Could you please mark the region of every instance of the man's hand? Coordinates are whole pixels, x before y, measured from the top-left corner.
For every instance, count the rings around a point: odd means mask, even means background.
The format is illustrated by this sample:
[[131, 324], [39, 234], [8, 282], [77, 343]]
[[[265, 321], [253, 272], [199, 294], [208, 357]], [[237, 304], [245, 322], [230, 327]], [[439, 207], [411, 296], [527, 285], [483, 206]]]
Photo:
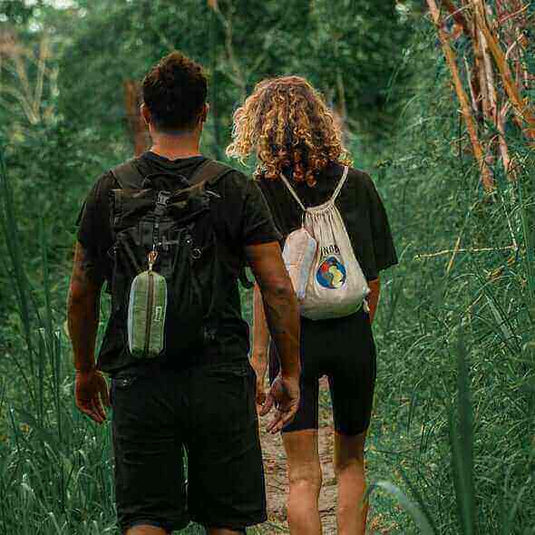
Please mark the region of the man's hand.
[[300, 396], [299, 377], [282, 377], [280, 374], [275, 380], [272, 385], [260, 412], [260, 416], [266, 416], [275, 406], [275, 413], [274, 417], [267, 427], [267, 431], [274, 434], [282, 430], [284, 426], [292, 421], [298, 409]]
[[77, 371], [75, 381], [75, 400], [77, 408], [97, 423], [101, 424], [106, 420], [106, 415], [102, 403], [106, 406], [110, 407], [109, 393], [106, 381], [102, 373], [96, 370], [88, 371]]
[[256, 377], [256, 405], [261, 406], [265, 403], [266, 395], [264, 387], [265, 381], [265, 377], [267, 369], [267, 363], [265, 358], [257, 357], [255, 357], [254, 352], [251, 358], [250, 363], [255, 373]]

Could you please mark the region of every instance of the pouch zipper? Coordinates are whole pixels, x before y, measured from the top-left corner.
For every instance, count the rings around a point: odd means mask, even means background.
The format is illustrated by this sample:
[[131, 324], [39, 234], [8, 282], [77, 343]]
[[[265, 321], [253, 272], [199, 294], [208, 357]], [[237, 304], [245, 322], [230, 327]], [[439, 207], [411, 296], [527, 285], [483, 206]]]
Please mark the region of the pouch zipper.
[[154, 276], [152, 271], [148, 272], [149, 281], [148, 288], [147, 305], [147, 309], [150, 316], [146, 324], [145, 341], [145, 345], [144, 352], [146, 358], [148, 355], [150, 341], [152, 320], [152, 312], [154, 296]]

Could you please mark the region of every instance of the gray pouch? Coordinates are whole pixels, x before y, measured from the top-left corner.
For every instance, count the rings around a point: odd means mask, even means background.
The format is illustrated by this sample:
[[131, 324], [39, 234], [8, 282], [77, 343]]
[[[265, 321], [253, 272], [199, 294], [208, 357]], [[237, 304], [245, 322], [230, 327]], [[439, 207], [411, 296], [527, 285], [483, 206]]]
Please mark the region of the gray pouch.
[[127, 329], [128, 333], [128, 347], [132, 356], [136, 358], [153, 358], [159, 356], [164, 347], [166, 310], [167, 306], [167, 284], [164, 277], [150, 269], [135, 276], [132, 283], [129, 296]]

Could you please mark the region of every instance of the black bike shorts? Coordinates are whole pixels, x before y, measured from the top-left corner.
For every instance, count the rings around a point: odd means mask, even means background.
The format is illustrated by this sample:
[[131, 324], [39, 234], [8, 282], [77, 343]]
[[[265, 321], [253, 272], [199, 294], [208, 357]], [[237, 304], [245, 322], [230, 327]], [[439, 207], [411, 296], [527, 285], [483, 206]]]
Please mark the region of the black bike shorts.
[[119, 524], [123, 532], [132, 526], [145, 524], [164, 528], [169, 532], [182, 529], [192, 520], [205, 526], [242, 530], [247, 526], [266, 521], [266, 506], [263, 470], [255, 404], [255, 382], [253, 370], [246, 360], [238, 363], [213, 364], [182, 370], [167, 369], [156, 365], [149, 365], [119, 372], [112, 377], [113, 440], [115, 463], [115, 488]]
[[[319, 378], [325, 375], [328, 377], [333, 408], [334, 426], [338, 433], [350, 436], [360, 434], [369, 427], [372, 408], [376, 374], [376, 351], [368, 313], [362, 309], [355, 314], [341, 318], [313, 321], [302, 317], [301, 328], [301, 396], [299, 409], [294, 420], [284, 428], [283, 432], [311, 429], [318, 429], [318, 410]], [[270, 362], [270, 379], [272, 382], [279, 372], [279, 361], [275, 346], [271, 343]]]

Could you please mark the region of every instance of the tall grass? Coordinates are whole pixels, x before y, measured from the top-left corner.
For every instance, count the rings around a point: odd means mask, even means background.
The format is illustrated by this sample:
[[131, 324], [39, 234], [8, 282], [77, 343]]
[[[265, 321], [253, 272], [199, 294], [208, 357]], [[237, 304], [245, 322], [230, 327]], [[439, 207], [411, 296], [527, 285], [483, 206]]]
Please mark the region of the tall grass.
[[[99, 427], [82, 416], [73, 405], [73, 379], [69, 343], [63, 331], [65, 288], [58, 289], [53, 279], [59, 275], [51, 272], [44, 226], [41, 220], [38, 226], [41, 242], [40, 251], [33, 251], [40, 259], [40, 275], [32, 285], [26, 272], [28, 252], [22, 247], [11, 185], [2, 147], [0, 147], [0, 187], [2, 203], [0, 214], [1, 229], [7, 256], [3, 262], [4, 278], [10, 281], [11, 290], [16, 296], [14, 313], [1, 328], [3, 357], [0, 364], [0, 533], [8, 535], [88, 535], [117, 534], [113, 496], [113, 469], [109, 424]], [[200, 533], [199, 528], [191, 527], [183, 533]]]
[[[378, 368], [377, 421], [370, 434], [375, 447], [370, 453], [371, 471], [392, 482], [419, 507], [415, 523], [394, 511], [397, 533], [484, 534], [535, 533], [534, 436], [535, 352], [534, 275], [535, 152], [516, 131], [506, 132], [518, 164], [516, 180], [508, 181], [499, 167], [494, 168], [497, 185], [495, 194], [485, 195], [477, 183], [478, 177], [460, 122], [440, 58], [440, 53], [419, 38], [411, 54], [419, 69], [408, 103], [400, 117], [400, 132], [374, 169], [378, 185], [388, 206], [392, 225], [404, 261], [384, 279], [384, 290], [376, 330], [377, 344], [380, 350]], [[431, 524], [422, 529], [421, 515]]]
[[[516, 132], [507, 132], [509, 146], [515, 151], [518, 170], [515, 182], [506, 181], [500, 168], [495, 169], [497, 189], [493, 196], [484, 195], [477, 184], [478, 173], [470, 156], [441, 59], [429, 37], [417, 36], [410, 57], [419, 67], [400, 117], [398, 133], [378, 159], [370, 148], [374, 159], [372, 173], [386, 204], [401, 259], [400, 265], [383, 277], [383, 289], [375, 332], [379, 353], [376, 413], [370, 435], [371, 503], [384, 519], [393, 520], [388, 533], [535, 535], [535, 370], [535, 153]], [[66, 215], [54, 207], [66, 193], [64, 183], [50, 179], [44, 193], [28, 179], [14, 188], [0, 148], [0, 221], [2, 300], [0, 343], [3, 357], [0, 361], [0, 532], [11, 535], [92, 534], [116, 533], [109, 428], [96, 426], [80, 415], [74, 407], [70, 348], [63, 326], [69, 252], [64, 227], [54, 223]], [[28, 218], [28, 202], [54, 214], [50, 219]], [[34, 176], [35, 161], [17, 162], [25, 173]], [[76, 209], [69, 205], [67, 211], [73, 216]], [[66, 203], [74, 204], [72, 193]], [[50, 160], [58, 157], [52, 149]]]

